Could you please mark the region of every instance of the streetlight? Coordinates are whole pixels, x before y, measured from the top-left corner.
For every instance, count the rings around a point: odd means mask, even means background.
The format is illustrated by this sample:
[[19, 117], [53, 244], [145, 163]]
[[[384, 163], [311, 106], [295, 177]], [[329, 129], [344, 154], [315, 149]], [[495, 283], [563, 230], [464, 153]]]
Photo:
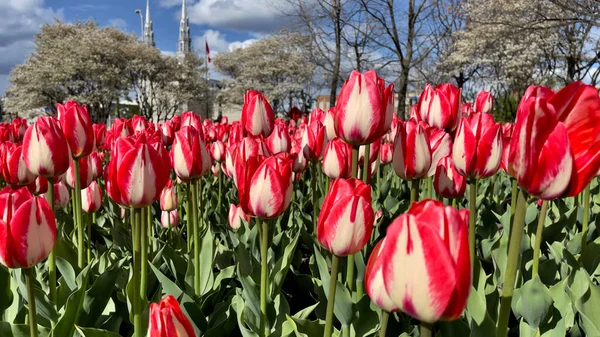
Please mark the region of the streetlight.
[[136, 9], [135, 12], [137, 14], [140, 16], [141, 28], [141, 36], [143, 42], [144, 40], [144, 20], [143, 15], [141, 9]]

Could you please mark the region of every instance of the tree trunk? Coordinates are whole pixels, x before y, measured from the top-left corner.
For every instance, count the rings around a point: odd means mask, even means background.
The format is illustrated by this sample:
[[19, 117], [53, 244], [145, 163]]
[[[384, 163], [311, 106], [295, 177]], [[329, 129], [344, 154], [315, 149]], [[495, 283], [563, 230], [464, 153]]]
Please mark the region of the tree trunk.
[[[404, 55], [400, 58], [401, 66], [401, 71], [399, 79], [398, 92], [398, 108], [397, 112], [398, 116], [404, 116], [408, 117], [408, 110], [406, 106], [406, 99], [408, 88], [408, 83], [413, 51], [413, 44], [415, 33], [416, 16], [415, 9], [415, 0], [409, 0], [408, 17], [408, 26], [406, 46]], [[392, 8], [390, 5], [390, 13], [392, 13]]]
[[397, 115], [406, 119], [408, 119], [408, 110], [406, 106], [406, 99], [408, 88], [408, 82], [409, 68], [403, 67], [401, 71], [400, 76], [398, 82], [398, 100]]
[[330, 102], [330, 107], [334, 106], [336, 102], [337, 89], [339, 80], [340, 65], [341, 59], [341, 20], [340, 16], [341, 12], [340, 0], [333, 0], [333, 16], [335, 31], [335, 41], [336, 45], [335, 48], [335, 58], [331, 81]]

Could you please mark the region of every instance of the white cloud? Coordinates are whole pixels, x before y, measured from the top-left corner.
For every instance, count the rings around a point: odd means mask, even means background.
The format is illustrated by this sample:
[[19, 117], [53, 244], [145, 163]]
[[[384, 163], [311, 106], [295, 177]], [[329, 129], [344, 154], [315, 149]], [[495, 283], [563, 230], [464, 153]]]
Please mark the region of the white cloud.
[[[269, 32], [277, 30], [283, 27], [286, 23], [286, 19], [280, 8], [274, 5], [273, 0], [202, 0], [192, 5], [188, 5], [188, 13], [191, 23], [207, 25], [217, 28], [251, 32]], [[275, 2], [279, 4], [284, 2]]]
[[[168, 8], [180, 5], [182, 4], [182, 0], [159, 0], [159, 6], [163, 7]], [[189, 0], [187, 1], [187, 5], [189, 5], [193, 2]]]
[[231, 51], [237, 49], [241, 47], [245, 47], [250, 44], [256, 41], [256, 39], [249, 39], [242, 41], [228, 41], [226, 37], [222, 32], [215, 30], [210, 29], [205, 31], [203, 35], [193, 38], [194, 48], [196, 50], [202, 54], [204, 53], [205, 47], [204, 42], [207, 41], [210, 49], [211, 54], [215, 55], [221, 52]]
[[55, 18], [63, 19], [63, 11], [50, 8], [44, 6], [44, 0], [0, 0], [0, 55], [3, 55], [0, 59], [0, 94], [1, 96], [8, 85], [8, 75], [11, 69], [16, 65], [23, 62], [33, 49], [33, 41], [35, 34], [39, 32], [41, 26], [46, 23], [52, 23]]
[[118, 28], [123, 29], [127, 27], [127, 23], [124, 19], [120, 18], [112, 18], [114, 19], [110, 19], [109, 22], [110, 26], [113, 26]]

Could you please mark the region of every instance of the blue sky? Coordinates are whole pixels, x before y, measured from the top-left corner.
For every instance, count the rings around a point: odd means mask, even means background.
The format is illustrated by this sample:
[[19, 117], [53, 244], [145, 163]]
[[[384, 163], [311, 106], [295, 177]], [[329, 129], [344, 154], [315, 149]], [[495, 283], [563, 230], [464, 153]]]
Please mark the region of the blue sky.
[[[146, 0], [0, 0], [0, 55], [4, 55], [0, 59], [0, 95], [4, 94], [5, 89], [9, 86], [8, 77], [10, 70], [16, 65], [24, 62], [33, 49], [33, 39], [42, 24], [51, 23], [56, 19], [70, 22], [81, 20], [94, 19], [102, 25], [115, 26], [129, 32], [140, 34], [140, 19], [134, 10], [141, 9], [145, 12]], [[277, 5], [282, 1], [274, 0], [187, 0], [187, 5], [194, 48], [200, 52], [204, 52], [204, 38], [206, 37], [213, 54], [227, 50], [233, 46], [246, 44], [260, 37], [278, 30], [285, 24], [286, 18]], [[181, 0], [149, 0], [157, 48], [166, 53], [172, 53], [176, 50], [181, 9]]]

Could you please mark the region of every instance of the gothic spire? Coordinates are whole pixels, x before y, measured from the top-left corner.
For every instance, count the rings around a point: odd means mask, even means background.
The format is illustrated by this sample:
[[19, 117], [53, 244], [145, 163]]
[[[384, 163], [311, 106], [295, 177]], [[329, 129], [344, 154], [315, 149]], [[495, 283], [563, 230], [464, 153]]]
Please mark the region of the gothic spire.
[[147, 0], [146, 8], [146, 12], [145, 23], [144, 28], [143, 41], [147, 44], [154, 47], [155, 45], [153, 28], [152, 21], [150, 15], [150, 9], [149, 0]]
[[186, 0], [182, 0], [182, 8], [180, 26], [179, 35], [179, 39], [177, 51], [177, 56], [182, 59], [187, 53], [191, 51], [191, 39], [188, 14], [187, 16]]

